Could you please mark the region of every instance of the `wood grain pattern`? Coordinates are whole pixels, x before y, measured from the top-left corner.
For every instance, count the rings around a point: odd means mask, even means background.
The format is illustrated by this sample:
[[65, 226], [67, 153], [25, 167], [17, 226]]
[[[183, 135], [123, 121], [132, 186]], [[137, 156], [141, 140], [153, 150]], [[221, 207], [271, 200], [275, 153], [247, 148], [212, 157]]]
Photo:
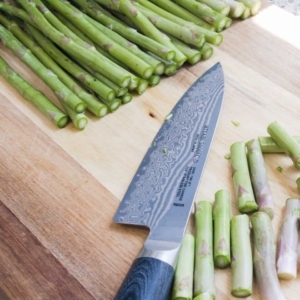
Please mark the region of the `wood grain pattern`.
[[[218, 61], [222, 64], [225, 75], [225, 100], [216, 134], [196, 199], [213, 201], [214, 193], [220, 189], [228, 189], [232, 196], [232, 214], [237, 214], [236, 200], [234, 196], [229, 161], [224, 158], [231, 144], [240, 140], [247, 141], [260, 135], [267, 135], [266, 126], [274, 120], [280, 121], [294, 135], [298, 135], [300, 108], [300, 36], [297, 30], [300, 26], [300, 19], [274, 6], [265, 4], [261, 12], [255, 17], [242, 22], [237, 22], [224, 33], [224, 42], [216, 51], [211, 60], [181, 69], [176, 76], [163, 79], [157, 87], [149, 88], [147, 92], [113, 113], [100, 120], [89, 115], [89, 124], [83, 132], [76, 131], [71, 124], [62, 130], [58, 130], [10, 87], [4, 80], [0, 79], [0, 226], [1, 233], [0, 248], [0, 299], [83, 299], [111, 300], [115, 294], [147, 236], [147, 229], [116, 225], [112, 221], [114, 214], [129, 184], [147, 149], [167, 114], [185, 91], [197, 78]], [[272, 222], [276, 237], [282, 220], [283, 207], [287, 197], [299, 197], [295, 182], [300, 172], [293, 167], [289, 158], [282, 154], [265, 155], [271, 190], [275, 199], [275, 216]], [[33, 73], [0, 45], [0, 53], [17, 70], [54, 100], [54, 95]], [[230, 294], [231, 282], [230, 269], [216, 271], [217, 299], [234, 299]], [[295, 280], [288, 282], [281, 281], [282, 290], [288, 300], [298, 299], [300, 291], [300, 273]], [[260, 300], [255, 283], [252, 296], [247, 299]], [[275, 168], [279, 165], [284, 169], [280, 174]], [[234, 126], [231, 121], [241, 122], [239, 126]], [[189, 231], [194, 230], [192, 217]]]

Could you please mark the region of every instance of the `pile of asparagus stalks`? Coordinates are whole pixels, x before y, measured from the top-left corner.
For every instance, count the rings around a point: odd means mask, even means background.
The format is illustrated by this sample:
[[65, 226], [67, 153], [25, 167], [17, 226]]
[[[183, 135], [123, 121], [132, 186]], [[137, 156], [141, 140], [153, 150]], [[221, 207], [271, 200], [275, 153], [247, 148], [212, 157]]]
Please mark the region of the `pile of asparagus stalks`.
[[69, 2], [62, 0], [2, 0], [0, 4], [0, 38], [3, 45], [8, 48], [49, 86], [56, 96], [57, 103], [52, 102], [44, 95], [12, 69], [4, 59], [0, 57], [0, 73], [22, 96], [33, 104], [59, 128], [64, 128], [70, 119], [78, 130], [84, 129], [88, 121], [85, 114], [86, 110], [100, 118], [115, 110], [122, 104], [130, 102], [134, 94], [143, 94], [148, 86], [158, 85], [162, 77], [174, 75], [180, 67], [186, 64], [195, 64], [202, 60], [210, 58], [213, 53], [213, 46], [219, 46], [224, 38], [220, 32], [230, 26], [234, 18], [245, 19], [258, 13], [261, 6], [260, 0], [125, 0], [74, 0]]
[[[220, 190], [215, 193], [214, 201], [198, 201], [194, 215], [195, 233], [186, 233], [180, 251], [175, 273], [172, 295], [172, 300], [178, 299], [183, 300], [211, 300], [216, 298], [216, 290], [214, 280], [214, 269], [231, 267], [232, 282], [231, 293], [234, 297], [243, 298], [252, 295], [253, 273], [261, 299], [268, 300], [282, 300], [286, 299], [281, 289], [279, 280], [291, 280], [297, 278], [298, 256], [298, 231], [300, 215], [300, 198], [288, 198], [285, 202], [281, 227], [277, 241], [274, 236], [272, 221], [274, 214], [274, 201], [269, 186], [263, 154], [268, 153], [284, 153], [288, 155], [296, 168], [300, 170], [300, 142], [299, 137], [294, 137], [279, 123], [275, 121], [268, 126], [267, 130], [270, 136], [262, 136], [247, 142], [236, 142], [230, 146], [230, 159], [232, 170], [232, 178], [235, 197], [239, 214], [234, 216], [231, 215], [231, 196], [228, 190]], [[300, 176], [296, 181], [297, 186], [300, 193]]]

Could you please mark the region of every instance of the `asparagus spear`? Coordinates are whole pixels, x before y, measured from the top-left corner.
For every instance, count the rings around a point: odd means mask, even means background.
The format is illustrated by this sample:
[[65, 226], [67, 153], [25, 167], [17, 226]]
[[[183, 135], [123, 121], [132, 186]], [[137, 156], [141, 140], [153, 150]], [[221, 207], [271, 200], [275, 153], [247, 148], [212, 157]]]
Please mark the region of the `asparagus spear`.
[[42, 93], [36, 89], [26, 81], [19, 75], [0, 57], [0, 74], [27, 100], [30, 102], [40, 111], [56, 125], [57, 127], [62, 128], [66, 126], [69, 118], [64, 112], [55, 105]]
[[200, 61], [201, 57], [201, 52], [197, 49], [193, 48], [177, 39], [171, 36], [169, 36], [173, 44], [187, 57], [187, 61], [191, 64], [193, 65]]
[[153, 25], [139, 10], [137, 10], [133, 4], [131, 4], [130, 0], [95, 0], [99, 3], [109, 7], [114, 10], [119, 11], [126, 15], [136, 26], [137, 28], [147, 36], [166, 46], [171, 49], [175, 51], [175, 56], [174, 61], [180, 66], [185, 62], [187, 58], [171, 43], [170, 39]]
[[230, 10], [230, 6], [228, 5], [224, 2], [220, 0], [197, 0], [197, 1], [202, 3], [205, 4], [210, 7], [215, 11], [223, 15], [227, 16], [229, 14]]
[[115, 92], [110, 88], [97, 79], [87, 72], [85, 70], [75, 63], [61, 51], [47, 38], [41, 34], [42, 33], [30, 25], [26, 25], [36, 41], [43, 49], [50, 56], [62, 67], [85, 85], [87, 86], [97, 94], [108, 101], [113, 100], [116, 96]]
[[175, 22], [169, 20], [161, 16], [142, 6], [135, 2], [134, 6], [148, 18], [152, 24], [162, 31], [166, 33], [171, 35], [187, 44], [200, 48], [202, 47], [205, 41], [205, 37], [203, 33], [193, 31], [187, 27], [180, 26]]
[[148, 80], [150, 86], [155, 86], [159, 84], [161, 78], [159, 77], [161, 76], [156, 75], [152, 75]]
[[[120, 86], [124, 87], [128, 86], [130, 81], [130, 77], [127, 72], [125, 72], [117, 65], [108, 60], [104, 57], [99, 54], [97, 55], [88, 49], [81, 46], [76, 43], [61, 32], [55, 29], [45, 18], [41, 12], [37, 9], [36, 4], [27, 0], [17, 0], [27, 12], [30, 17], [28, 23], [34, 26], [43, 32], [43, 34], [68, 53], [73, 56], [91, 66], [97, 71], [104, 75]], [[22, 18], [26, 23], [28, 18]], [[13, 14], [15, 10], [9, 12]], [[0, 9], [4, 9], [3, 8], [0, 4]]]
[[243, 20], [244, 20], [250, 17], [251, 16], [251, 12], [249, 8], [247, 7], [246, 6], [240, 18]]
[[175, 0], [173, 1], [185, 8], [207, 22], [211, 24], [215, 27], [216, 31], [220, 31], [224, 28], [226, 20], [225, 21], [224, 15], [221, 14], [215, 11], [208, 6], [204, 4], [198, 2], [194, 0]]
[[205, 43], [201, 49], [199, 49], [199, 50], [201, 54], [201, 58], [202, 60], [206, 60], [210, 58], [213, 54], [214, 50], [213, 49], [209, 44]]
[[257, 139], [253, 139], [247, 143], [248, 157], [248, 162], [250, 173], [251, 180], [256, 200], [258, 204], [259, 210], [267, 213], [272, 220], [274, 216], [274, 201], [269, 185], [267, 175], [267, 171], [265, 166], [262, 152], [260, 148], [260, 145]]
[[196, 206], [195, 219], [196, 234], [195, 237], [195, 259], [194, 282], [194, 297], [203, 294], [207, 295], [210, 299], [214, 299], [215, 297], [214, 271], [213, 254], [213, 232], [212, 207], [212, 203], [205, 201], [199, 201]]
[[222, 1], [228, 5], [229, 5], [230, 9], [229, 15], [234, 18], [238, 18], [241, 17], [244, 11], [245, 7], [243, 3], [235, 0], [220, 0]]
[[127, 103], [131, 102], [132, 98], [132, 95], [129, 93], [125, 93], [127, 94], [122, 95], [120, 98], [123, 104], [127, 104]]
[[163, 8], [163, 10], [168, 12], [175, 16], [179, 17], [187, 21], [191, 22], [195, 24], [211, 31], [215, 30], [213, 26], [200, 18], [196, 16], [196, 15], [170, 0], [152, 0], [148, 1], [151, 2], [162, 8]]
[[246, 6], [244, 7], [247, 7], [250, 11], [251, 15], [256, 15], [259, 11], [261, 7], [262, 3], [260, 0], [235, 0], [242, 3]]
[[172, 296], [172, 300], [191, 300], [193, 297], [193, 284], [194, 262], [195, 240], [193, 234], [185, 234], [179, 254], [177, 264], [175, 269], [173, 287]]
[[[279, 153], [284, 152], [284, 149], [279, 146], [274, 140], [272, 137], [268, 136], [259, 136], [258, 138], [262, 152], [265, 153]], [[299, 143], [300, 143], [300, 136], [293, 136], [294, 139]]]
[[94, 1], [92, 2], [88, 0], [73, 0], [77, 5], [81, 7], [84, 11], [94, 19], [118, 33], [125, 38], [137, 45], [147, 50], [168, 61], [171, 61], [175, 55], [175, 51], [154, 40], [144, 35], [139, 33], [134, 29], [124, 25], [119, 21], [115, 19], [110, 15]]
[[253, 258], [254, 272], [259, 292], [262, 299], [267, 300], [286, 300], [281, 290], [279, 281], [276, 273], [275, 258], [275, 246], [274, 235], [272, 226], [271, 221], [269, 217], [266, 213], [262, 212], [257, 212], [252, 215], [251, 220], [252, 227], [253, 231]]
[[250, 213], [256, 211], [258, 207], [256, 203], [252, 187], [251, 182], [247, 161], [245, 142], [237, 142], [232, 144], [230, 148], [231, 159], [232, 173], [233, 180], [235, 193], [238, 203], [238, 208], [240, 213]]
[[[221, 44], [223, 39], [223, 36], [219, 33], [214, 32], [210, 30], [197, 25], [192, 20], [188, 21], [185, 19], [177, 16], [175, 11], [170, 12], [164, 9], [159, 7], [159, 5], [163, 5], [165, 2], [163, 1], [160, 3], [156, 5], [152, 3], [149, 1], [141, 0], [137, 0], [140, 4], [164, 18], [169, 20], [183, 27], [186, 27], [199, 34], [204, 34], [206, 41], [217, 46]], [[175, 9], [176, 7], [177, 3], [172, 3], [175, 5]], [[179, 9], [183, 10], [183, 8], [179, 6]]]
[[48, 3], [71, 22], [78, 27], [97, 44], [114, 57], [123, 63], [140, 76], [146, 79], [150, 77], [153, 73], [153, 68], [147, 63], [126, 49], [122, 47], [107, 36], [90, 23], [85, 17], [83, 13], [78, 10], [73, 9], [70, 4], [67, 5], [59, 0], [47, 0], [47, 4]]
[[250, 226], [249, 217], [244, 214], [232, 217], [231, 222], [231, 238], [232, 260], [231, 264], [232, 274], [232, 283], [231, 294], [235, 297], [249, 297], [252, 293], [253, 269], [252, 259], [252, 255], [250, 239]]
[[230, 221], [231, 217], [230, 206], [230, 193], [226, 190], [220, 190], [215, 193], [215, 200], [213, 208], [213, 217], [214, 225], [213, 229], [214, 235], [213, 233], [214, 241], [214, 265], [219, 268], [225, 268], [230, 265], [231, 261], [230, 256]]
[[30, 50], [23, 45], [20, 41], [15, 38], [13, 34], [0, 25], [0, 35], [2, 43], [8, 48], [13, 51], [16, 56], [26, 64], [47, 84], [53, 91], [59, 100], [63, 101], [78, 113], [82, 112], [86, 109], [86, 104], [80, 99], [68, 88], [64, 85], [52, 71], [48, 69], [34, 56]]
[[4, 17], [3, 15], [0, 15], [0, 23], [2, 24], [18, 38], [26, 47], [30, 49], [35, 56], [48, 68], [52, 70], [65, 85], [77, 95], [80, 99], [86, 103], [87, 109], [99, 117], [103, 117], [107, 112], [107, 107], [101, 103], [94, 97], [86, 91], [61, 68], [40, 46], [36, 43], [19, 27], [17, 23]]
[[298, 142], [293, 138], [281, 124], [275, 121], [270, 124], [267, 128], [268, 132], [277, 144], [284, 149], [285, 153], [291, 158], [293, 162], [295, 167], [300, 170], [300, 146]]
[[296, 278], [297, 274], [298, 246], [298, 232], [299, 218], [300, 204], [300, 200], [295, 198], [287, 198], [285, 206], [285, 210], [278, 244], [277, 263], [277, 272], [278, 278], [283, 279], [290, 280]]

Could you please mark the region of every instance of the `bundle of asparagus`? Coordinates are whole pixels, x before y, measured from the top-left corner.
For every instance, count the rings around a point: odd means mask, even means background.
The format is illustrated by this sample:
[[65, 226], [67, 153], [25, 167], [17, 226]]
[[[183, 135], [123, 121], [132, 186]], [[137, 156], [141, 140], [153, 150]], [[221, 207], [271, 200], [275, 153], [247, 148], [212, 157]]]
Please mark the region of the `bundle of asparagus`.
[[[214, 51], [213, 46], [220, 46], [224, 36], [219, 32], [229, 27], [233, 18], [245, 18], [258, 12], [261, 0], [191, 0], [185, 1], [157, 0], [74, 0], [70, 2], [62, 0], [14, 0], [0, 2], [0, 37], [3, 45], [10, 49], [40, 77], [54, 92], [58, 99], [56, 105], [58, 109], [72, 120], [76, 128], [84, 129], [87, 123], [85, 109], [100, 118], [115, 110], [121, 105], [131, 101], [134, 93], [141, 94], [149, 87], [159, 84], [161, 77], [174, 75], [181, 66], [186, 63], [193, 64], [211, 57]], [[38, 98], [38, 109], [45, 113], [44, 102]], [[14, 79], [10, 78], [9, 82], [21, 93]], [[1, 74], [6, 79], [4, 70]]]

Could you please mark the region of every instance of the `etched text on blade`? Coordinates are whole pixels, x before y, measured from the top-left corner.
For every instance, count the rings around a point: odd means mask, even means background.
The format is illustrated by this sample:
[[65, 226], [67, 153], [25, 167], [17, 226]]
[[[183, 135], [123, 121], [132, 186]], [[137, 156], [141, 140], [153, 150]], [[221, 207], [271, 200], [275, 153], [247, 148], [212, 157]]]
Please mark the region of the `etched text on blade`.
[[199, 130], [203, 130], [205, 123], [210, 121], [209, 118], [210, 114], [207, 110], [212, 110], [218, 99], [219, 94], [223, 92], [223, 74], [220, 65], [197, 80], [189, 90], [173, 109], [171, 118], [165, 121], [161, 129], [156, 136], [152, 146], [147, 153], [138, 170], [130, 186], [125, 195], [118, 212], [116, 222], [124, 223], [145, 225], [150, 227], [152, 222], [149, 217], [151, 216], [151, 220], [157, 220], [158, 216], [153, 217], [153, 214], [163, 214], [171, 206], [174, 199], [164, 199], [164, 203], [162, 203], [163, 195], [166, 191], [172, 189], [176, 190], [178, 186], [172, 186], [170, 177], [174, 176], [174, 172], [185, 169], [189, 161], [193, 160], [194, 154], [191, 150], [195, 141], [194, 138]]

